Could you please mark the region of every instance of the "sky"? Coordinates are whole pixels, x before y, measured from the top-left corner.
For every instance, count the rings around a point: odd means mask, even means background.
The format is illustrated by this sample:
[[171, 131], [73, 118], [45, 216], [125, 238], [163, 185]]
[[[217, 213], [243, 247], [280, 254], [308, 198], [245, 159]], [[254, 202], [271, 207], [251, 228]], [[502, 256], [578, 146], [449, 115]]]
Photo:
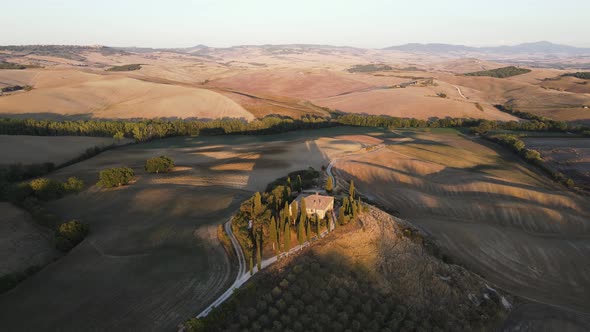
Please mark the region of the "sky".
[[271, 0], [103, 0], [99, 1], [77, 0], [38, 0], [6, 1], [0, 5], [0, 45], [59, 44], [158, 47], [188, 47], [200, 44], [216, 47], [241, 45], [305, 43], [377, 48], [408, 43], [426, 43], [431, 42], [483, 46], [508, 45], [542, 40], [582, 47], [590, 47], [590, 0], [497, 0], [493, 1], [467, 0], [368, 0], [360, 1], [338, 0], [303, 0], [293, 1]]

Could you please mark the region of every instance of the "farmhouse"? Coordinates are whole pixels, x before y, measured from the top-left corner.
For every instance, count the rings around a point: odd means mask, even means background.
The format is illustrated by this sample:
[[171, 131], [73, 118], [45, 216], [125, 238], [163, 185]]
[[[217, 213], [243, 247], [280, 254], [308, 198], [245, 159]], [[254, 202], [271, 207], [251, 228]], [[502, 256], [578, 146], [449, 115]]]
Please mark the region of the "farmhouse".
[[320, 219], [323, 219], [329, 211], [333, 210], [334, 204], [334, 197], [330, 196], [326, 196], [320, 195], [316, 193], [316, 194], [306, 196], [302, 195], [298, 196], [296, 200], [301, 207], [301, 200], [305, 198], [306, 211], [307, 215], [312, 215], [316, 214]]

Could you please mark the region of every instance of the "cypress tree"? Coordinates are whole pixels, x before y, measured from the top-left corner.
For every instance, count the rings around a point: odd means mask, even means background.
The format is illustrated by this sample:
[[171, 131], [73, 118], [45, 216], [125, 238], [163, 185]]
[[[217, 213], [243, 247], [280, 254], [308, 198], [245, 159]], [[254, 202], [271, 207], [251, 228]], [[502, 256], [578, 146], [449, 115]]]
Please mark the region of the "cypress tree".
[[305, 221], [300, 218], [298, 224], [298, 231], [297, 233], [298, 237], [298, 241], [300, 245], [304, 243], [305, 241]]
[[270, 238], [272, 242], [275, 253], [278, 253], [279, 249], [278, 237], [276, 221], [274, 217], [275, 216], [271, 217], [269, 233], [270, 233]]
[[291, 204], [290, 211], [291, 209], [291, 217], [293, 221], [294, 222], [298, 220], [298, 206], [297, 201], [293, 201]]
[[327, 231], [329, 232], [331, 231], [330, 227], [332, 219], [332, 217], [331, 213], [328, 213], [327, 216], [327, 223], [326, 228], [327, 226]]
[[252, 277], [253, 273], [253, 258], [251, 254], [249, 262], [250, 274]]
[[298, 175], [297, 178], [297, 190], [300, 192], [302, 189], [302, 180], [300, 175]]
[[254, 196], [254, 203], [253, 201], [254, 207], [253, 212], [254, 216], [257, 216], [263, 213], [263, 208], [261, 196], [259, 192], [256, 192]]
[[318, 239], [320, 238], [320, 221], [317, 215], [315, 215], [316, 232]]
[[354, 201], [355, 193], [356, 195], [355, 189], [354, 182], [352, 179], [350, 182], [349, 191], [349, 195], [352, 201], [353, 199]]
[[288, 223], [285, 224], [285, 229], [284, 234], [285, 232], [284, 239], [284, 251], [287, 252], [290, 250], [290, 224]]
[[325, 189], [328, 193], [331, 193], [333, 190], [333, 183], [331, 175], [330, 177], [328, 177]]
[[342, 206], [339, 208], [338, 223], [340, 223], [342, 225], [346, 224], [345, 223], [345, 210], [344, 206]]
[[287, 179], [287, 183], [288, 187], [292, 190], [293, 189], [291, 181], [291, 179], [289, 176]]
[[290, 213], [290, 207], [288, 202], [289, 201], [285, 202], [285, 206], [283, 211], [284, 215], [284, 222], [288, 224], [291, 218]]
[[350, 202], [348, 197], [346, 197], [343, 199], [343, 203], [342, 208], [344, 208], [345, 213], [348, 214], [349, 214], [350, 210], [349, 205], [350, 207]]
[[311, 242], [311, 227], [310, 225], [311, 221], [309, 220], [307, 221], [306, 222], [306, 237], [308, 242]]
[[300, 206], [301, 213], [301, 217], [300, 217], [303, 222], [306, 222], [307, 218], [307, 212], [305, 198], [302, 198], [301, 203], [301, 208]]
[[257, 239], [257, 268], [259, 272], [261, 270], [262, 254], [262, 248], [261, 233], [259, 232], [257, 232], [256, 241]]

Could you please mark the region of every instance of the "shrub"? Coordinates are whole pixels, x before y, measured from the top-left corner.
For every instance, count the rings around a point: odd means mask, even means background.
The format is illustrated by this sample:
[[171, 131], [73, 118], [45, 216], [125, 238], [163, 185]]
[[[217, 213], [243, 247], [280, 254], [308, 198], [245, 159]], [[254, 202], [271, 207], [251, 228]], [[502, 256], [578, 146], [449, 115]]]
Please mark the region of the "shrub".
[[67, 180], [63, 185], [65, 191], [71, 193], [75, 193], [79, 192], [83, 189], [84, 185], [84, 183], [82, 180], [75, 177], [71, 177], [67, 179]]
[[57, 181], [50, 179], [42, 178], [31, 180], [29, 184], [35, 196], [42, 200], [46, 200], [57, 199], [63, 196], [65, 190], [63, 184]]
[[88, 226], [76, 220], [74, 220], [61, 224], [56, 232], [56, 245], [57, 249], [65, 252], [70, 250], [84, 239], [87, 235], [89, 231]]
[[541, 161], [541, 155], [538, 151], [531, 149], [526, 149], [524, 153], [525, 158], [530, 161], [536, 162], [537, 161]]
[[112, 168], [104, 170], [100, 172], [98, 185], [103, 187], [108, 188], [116, 187], [128, 184], [132, 179], [134, 175], [134, 171], [130, 168], [126, 167], [119, 168]]
[[159, 157], [151, 158], [146, 161], [145, 166], [145, 170], [149, 173], [154, 173], [167, 172], [171, 170], [174, 166], [174, 161], [170, 158], [166, 156], [161, 156]]
[[447, 98], [447, 94], [442, 92], [440, 92], [436, 94], [438, 95], [437, 96], [441, 98]]
[[202, 319], [195, 318], [191, 318], [193, 319], [188, 320], [184, 325], [187, 332], [203, 332], [207, 331], [206, 326]]

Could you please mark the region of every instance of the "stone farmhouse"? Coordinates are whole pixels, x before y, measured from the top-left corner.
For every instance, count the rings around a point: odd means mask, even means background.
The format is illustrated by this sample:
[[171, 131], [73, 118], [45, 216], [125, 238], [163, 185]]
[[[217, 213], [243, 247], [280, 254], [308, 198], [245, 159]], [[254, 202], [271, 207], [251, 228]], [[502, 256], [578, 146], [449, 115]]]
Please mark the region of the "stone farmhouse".
[[301, 200], [305, 198], [306, 212], [308, 216], [316, 214], [320, 219], [323, 219], [329, 211], [333, 210], [334, 206], [334, 197], [330, 196], [326, 196], [320, 195], [316, 193], [311, 195], [299, 195], [296, 200], [298, 202], [298, 206], [301, 207]]

